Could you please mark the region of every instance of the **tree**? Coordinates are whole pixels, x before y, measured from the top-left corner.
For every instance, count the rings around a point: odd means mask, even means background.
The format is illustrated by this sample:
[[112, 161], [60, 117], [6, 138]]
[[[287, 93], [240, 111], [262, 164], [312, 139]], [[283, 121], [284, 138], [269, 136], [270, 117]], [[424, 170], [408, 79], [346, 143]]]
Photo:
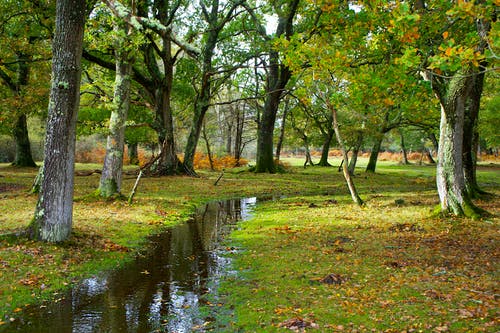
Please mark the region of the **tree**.
[[109, 125], [109, 133], [107, 139], [106, 153], [104, 162], [98, 191], [101, 196], [108, 197], [120, 193], [121, 187], [124, 151], [126, 122], [130, 105], [130, 88], [132, 68], [131, 47], [129, 42], [132, 29], [130, 25], [118, 18], [114, 29], [117, 33], [115, 37], [116, 43], [114, 48], [116, 65], [115, 76], [115, 84], [112, 110]]
[[[241, 4], [243, 0], [228, 2], [230, 3], [222, 4], [217, 0], [206, 1], [201, 0], [200, 5], [202, 12], [202, 16], [207, 26], [204, 41], [201, 52], [201, 67], [200, 82], [198, 85], [194, 103], [194, 110], [191, 128], [186, 145], [184, 156], [184, 166], [190, 173], [194, 173], [193, 163], [197, 145], [199, 139], [204, 117], [209, 108], [214, 90], [214, 81], [216, 73], [213, 64], [213, 59], [216, 47], [219, 41], [220, 36], [227, 23], [235, 18], [235, 11]], [[229, 78], [231, 70], [218, 80], [223, 81]], [[222, 82], [218, 82], [219, 87]], [[237, 69], [233, 67], [232, 71]]]
[[35, 216], [30, 227], [33, 238], [50, 242], [60, 242], [66, 240], [71, 235], [72, 223], [73, 193], [74, 175], [75, 129], [80, 97], [81, 61], [84, 27], [87, 14], [85, 0], [59, 0], [56, 5], [56, 28], [53, 43], [53, 59], [51, 92], [48, 113], [47, 130], [45, 146], [45, 155], [41, 188], [35, 212]]
[[32, 156], [30, 142], [28, 134], [27, 121], [28, 116], [39, 112], [39, 108], [46, 107], [46, 99], [48, 87], [46, 83], [36, 79], [42, 71], [46, 70], [45, 66], [50, 58], [48, 43], [51, 37], [52, 23], [52, 10], [51, 5], [42, 1], [3, 1], [0, 7], [1, 12], [0, 17], [0, 87], [6, 87], [10, 96], [2, 101], [2, 105], [6, 110], [0, 113], [4, 113], [10, 130], [16, 144], [15, 157], [13, 165], [24, 167], [36, 167]]
[[255, 171], [259, 173], [267, 172], [272, 173], [276, 172], [276, 169], [273, 158], [273, 143], [275, 122], [280, 102], [285, 92], [286, 85], [291, 77], [291, 69], [280, 61], [280, 52], [273, 44], [273, 40], [280, 38], [290, 39], [294, 32], [294, 20], [298, 10], [300, 0], [293, 0], [291, 1], [273, 1], [272, 6], [278, 17], [277, 27], [272, 37], [268, 35], [264, 27], [252, 9], [247, 6], [247, 8], [252, 15], [257, 26], [257, 30], [261, 36], [268, 44], [268, 53], [265, 67], [266, 71], [266, 96], [263, 111], [259, 121], [257, 144], [257, 151]]
[[[137, 15], [118, 1], [106, 0], [107, 5], [115, 15], [123, 19], [137, 30], [143, 30], [145, 43], [141, 47], [142, 61], [138, 61], [139, 57], [132, 67], [132, 79], [142, 86], [146, 94], [145, 98], [149, 100], [154, 110], [155, 118], [152, 126], [158, 134], [158, 142], [161, 149], [160, 157], [155, 166], [154, 173], [158, 175], [170, 175], [186, 171], [180, 162], [176, 154], [173, 112], [171, 102], [175, 63], [185, 54], [195, 57], [199, 56], [200, 52], [197, 48], [179, 39], [175, 33], [174, 25], [178, 23], [178, 12], [180, 8], [187, 7], [187, 3], [182, 0], [172, 2], [165, 0], [157, 0], [150, 2], [142, 2], [137, 5]], [[96, 63], [110, 70], [115, 70], [115, 63], [109, 59], [110, 55], [100, 50], [84, 50], [84, 57], [88, 60]]]
[[[457, 2], [439, 1], [428, 6], [422, 1], [416, 1], [412, 9], [406, 2], [397, 6], [395, 12], [396, 20], [391, 21], [393, 34], [405, 44], [404, 53], [401, 59], [404, 65], [418, 67], [422, 76], [432, 84], [432, 88], [441, 106], [441, 115], [437, 173], [437, 185], [440, 201], [441, 211], [457, 215], [473, 217], [477, 216], [482, 212], [472, 202], [472, 198], [477, 192], [474, 167], [475, 163], [475, 134], [485, 73], [495, 60], [499, 59], [495, 55], [499, 43], [495, 43], [497, 6], [491, 1], [466, 2], [462, 1]], [[431, 21], [433, 29], [424, 29]], [[442, 21], [442, 25], [434, 24]]]

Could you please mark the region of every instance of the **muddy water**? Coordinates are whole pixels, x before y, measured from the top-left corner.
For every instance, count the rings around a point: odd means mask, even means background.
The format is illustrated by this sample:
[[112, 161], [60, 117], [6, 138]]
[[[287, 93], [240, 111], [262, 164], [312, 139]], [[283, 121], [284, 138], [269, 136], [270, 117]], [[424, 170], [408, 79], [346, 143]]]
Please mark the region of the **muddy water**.
[[83, 332], [189, 332], [203, 330], [203, 327], [217, 327], [210, 314], [200, 314], [200, 305], [208, 302], [207, 296], [217, 297], [218, 281], [229, 272], [229, 260], [223, 256], [225, 250], [219, 246], [221, 240], [231, 229], [236, 221], [248, 218], [256, 198], [209, 203], [199, 209], [192, 221], [182, 224], [151, 238], [151, 249], [140, 255], [124, 268], [85, 280], [69, 292], [60, 300], [43, 307], [33, 308], [19, 320], [0, 329], [3, 332]]

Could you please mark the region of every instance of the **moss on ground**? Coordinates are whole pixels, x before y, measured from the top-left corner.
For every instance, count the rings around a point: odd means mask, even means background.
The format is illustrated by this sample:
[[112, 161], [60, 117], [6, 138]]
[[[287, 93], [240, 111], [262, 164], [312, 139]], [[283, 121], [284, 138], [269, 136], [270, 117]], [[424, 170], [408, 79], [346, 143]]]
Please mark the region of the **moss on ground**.
[[[227, 331], [279, 331], [296, 323], [318, 325], [320, 331], [408, 330], [493, 331], [493, 322], [498, 316], [498, 291], [495, 283], [498, 279], [498, 204], [495, 196], [475, 203], [496, 215], [486, 220], [473, 220], [432, 217], [431, 211], [437, 203], [433, 166], [398, 166], [381, 162], [375, 175], [359, 171], [355, 181], [367, 207], [359, 208], [352, 204], [341, 174], [334, 168], [291, 168], [289, 173], [271, 175], [248, 173], [243, 169], [227, 171], [218, 185], [213, 186], [220, 173], [200, 172], [201, 178], [178, 177], [142, 178], [132, 206], [121, 200], [107, 201], [93, 195], [99, 183], [99, 174], [75, 178], [74, 232], [70, 241], [57, 245], [34, 242], [22, 237], [0, 237], [0, 322], [14, 318], [26, 305], [57, 298], [62, 289], [79, 279], [122, 264], [143, 247], [147, 236], [167, 226], [186, 220], [197, 205], [210, 200], [239, 197], [285, 195], [285, 199], [259, 205], [253, 221], [242, 223], [242, 229], [232, 234], [231, 243], [243, 250], [235, 255], [235, 262], [242, 276], [225, 282], [226, 308], [234, 308], [233, 314], [219, 319]], [[6, 234], [24, 229], [32, 218], [37, 196], [27, 193], [37, 173], [35, 169], [18, 169], [0, 164], [0, 233]], [[484, 190], [499, 194], [500, 175], [497, 167], [480, 168], [479, 181]], [[122, 191], [127, 196], [135, 181], [135, 176], [125, 176]], [[77, 170], [96, 170], [99, 165], [77, 165]], [[330, 274], [341, 284], [320, 282]]]

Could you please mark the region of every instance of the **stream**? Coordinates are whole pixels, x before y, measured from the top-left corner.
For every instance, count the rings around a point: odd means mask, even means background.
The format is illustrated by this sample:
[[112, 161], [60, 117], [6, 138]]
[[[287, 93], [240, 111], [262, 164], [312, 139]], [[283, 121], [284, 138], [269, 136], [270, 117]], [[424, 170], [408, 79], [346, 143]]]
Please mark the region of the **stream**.
[[0, 328], [0, 332], [48, 332], [52, 333], [125, 332], [173, 332], [177, 333], [199, 331], [217, 324], [209, 313], [201, 313], [200, 307], [217, 299], [218, 286], [221, 279], [231, 273], [230, 260], [224, 254], [228, 251], [220, 246], [221, 240], [234, 228], [237, 221], [248, 219], [256, 202], [255, 198], [211, 202], [199, 208], [191, 221], [173, 227], [160, 234], [151, 237], [149, 249], [122, 268], [86, 279], [72, 288], [59, 300], [40, 306], [29, 308], [21, 318]]

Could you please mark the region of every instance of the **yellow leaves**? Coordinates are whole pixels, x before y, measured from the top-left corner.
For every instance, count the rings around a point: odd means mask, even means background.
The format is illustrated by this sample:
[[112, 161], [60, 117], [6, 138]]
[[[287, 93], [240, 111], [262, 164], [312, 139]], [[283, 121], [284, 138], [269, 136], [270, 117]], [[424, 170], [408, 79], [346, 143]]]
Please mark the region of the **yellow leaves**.
[[449, 33], [450, 32], [446, 31], [442, 33], [443, 38], [446, 39], [448, 38], [449, 34]]
[[407, 43], [411, 43], [417, 40], [420, 36], [420, 35], [418, 31], [418, 26], [414, 26], [411, 30], [405, 33], [402, 38], [401, 41]]
[[390, 98], [384, 98], [383, 101], [384, 105], [389, 106], [394, 106], [395, 104], [395, 102]]

